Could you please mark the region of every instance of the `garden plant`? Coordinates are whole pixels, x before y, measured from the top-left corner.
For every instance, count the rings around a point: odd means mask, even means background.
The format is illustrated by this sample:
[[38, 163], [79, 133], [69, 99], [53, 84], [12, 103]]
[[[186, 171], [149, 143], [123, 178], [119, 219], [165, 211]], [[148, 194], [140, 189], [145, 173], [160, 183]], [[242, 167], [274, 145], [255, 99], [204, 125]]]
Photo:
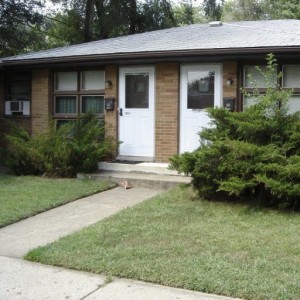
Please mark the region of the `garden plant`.
[[11, 131], [5, 138], [8, 144], [8, 149], [3, 153], [5, 163], [18, 175], [44, 175], [56, 177], [74, 177], [79, 172], [89, 172], [96, 169], [97, 162], [109, 155], [115, 150], [116, 145], [110, 138], [104, 138], [104, 125], [92, 114], [87, 114], [82, 116], [77, 120], [57, 127], [54, 120], [50, 120], [48, 131], [30, 136], [25, 130], [17, 126], [12, 122], [10, 123]]
[[299, 208], [300, 190], [300, 122], [299, 113], [290, 113], [288, 101], [293, 91], [282, 88], [279, 84], [282, 76], [277, 70], [276, 58], [270, 53], [267, 57], [267, 67], [265, 71], [260, 70], [264, 77], [267, 84], [267, 88], [264, 94], [259, 93], [257, 88], [251, 96], [258, 100], [255, 104], [241, 112], [231, 112], [223, 108], [212, 108], [207, 110], [212, 122], [212, 127], [204, 129], [200, 132], [200, 147], [193, 152], [174, 156], [171, 160], [171, 167], [179, 172], [190, 174], [192, 178], [192, 184], [202, 197], [209, 199], [226, 199], [232, 201], [254, 201], [261, 205], [283, 208]]

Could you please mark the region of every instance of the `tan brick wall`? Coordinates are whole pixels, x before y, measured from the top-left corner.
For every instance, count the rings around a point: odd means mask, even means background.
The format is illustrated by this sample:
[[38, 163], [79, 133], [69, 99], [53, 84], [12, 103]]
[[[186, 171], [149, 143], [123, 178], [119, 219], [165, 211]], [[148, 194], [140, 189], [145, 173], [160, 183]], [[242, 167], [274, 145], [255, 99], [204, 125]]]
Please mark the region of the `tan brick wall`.
[[[115, 102], [114, 103], [114, 110], [112, 111], [105, 111], [105, 136], [113, 138], [113, 142], [117, 142], [117, 137], [118, 133], [117, 124], [118, 112], [117, 114], [118, 104], [118, 67], [114, 65], [108, 65], [105, 69], [105, 81], [110, 80], [112, 83], [112, 87], [109, 89], [105, 88], [105, 97], [113, 97]], [[117, 156], [115, 152], [113, 156]]]
[[4, 73], [0, 73], [0, 117], [3, 117], [3, 119], [0, 119], [0, 147], [5, 147], [6, 145], [5, 141], [3, 139], [5, 135], [5, 134], [10, 132], [10, 128], [11, 126], [5, 120], [16, 123], [16, 125], [22, 128], [28, 132], [30, 135], [31, 133], [31, 117], [25, 116], [24, 117], [20, 116], [5, 116], [5, 107], [4, 109], [5, 101], [5, 82]]
[[156, 65], [156, 87], [155, 132], [155, 161], [160, 162], [168, 162], [168, 158], [178, 153], [178, 144], [179, 130], [178, 126], [179, 118], [179, 63], [161, 63]]
[[[238, 72], [238, 67], [237, 62], [233, 61], [223, 62], [223, 98], [227, 97], [230, 98], [235, 98], [235, 111], [237, 108], [237, 92], [238, 94], [237, 88], [237, 84], [238, 80], [237, 76]], [[227, 81], [228, 79], [232, 79], [233, 81], [232, 85], [227, 85]]]
[[49, 75], [49, 70], [44, 69], [40, 70], [32, 70], [32, 98], [31, 105], [32, 127], [32, 134], [45, 131], [48, 129], [49, 113]]
[[4, 81], [4, 75], [1, 71], [0, 74], [0, 115], [3, 115], [4, 113], [4, 85], [5, 84]]

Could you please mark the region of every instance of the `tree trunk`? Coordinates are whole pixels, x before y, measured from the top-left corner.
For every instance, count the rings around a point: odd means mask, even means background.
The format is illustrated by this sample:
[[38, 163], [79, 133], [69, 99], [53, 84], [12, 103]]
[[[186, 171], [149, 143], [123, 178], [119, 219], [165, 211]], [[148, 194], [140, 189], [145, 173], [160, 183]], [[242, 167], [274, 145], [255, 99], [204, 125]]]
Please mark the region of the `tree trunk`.
[[93, 40], [93, 31], [92, 26], [93, 28], [93, 22], [94, 10], [95, 0], [87, 0], [86, 3], [85, 17], [84, 24], [84, 42], [88, 42]]
[[129, 30], [129, 34], [133, 34], [136, 33], [136, 27], [138, 18], [137, 13], [137, 5], [136, 0], [131, 0], [130, 3], [129, 21], [130, 23]]

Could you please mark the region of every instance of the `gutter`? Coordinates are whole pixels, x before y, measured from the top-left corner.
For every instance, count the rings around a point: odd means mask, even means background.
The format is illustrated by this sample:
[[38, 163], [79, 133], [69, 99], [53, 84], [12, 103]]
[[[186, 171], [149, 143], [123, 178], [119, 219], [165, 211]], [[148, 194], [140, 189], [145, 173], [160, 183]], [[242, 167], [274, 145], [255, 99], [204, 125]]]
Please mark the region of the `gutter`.
[[251, 55], [255, 54], [276, 53], [283, 53], [287, 54], [291, 53], [300, 52], [300, 46], [283, 46], [277, 47], [271, 46], [273, 47], [261, 47], [235, 48], [237, 49], [229, 48], [224, 48], [184, 50], [165, 51], [139, 52], [126, 53], [94, 54], [87, 55], [67, 56], [57, 57], [39, 58], [7, 60], [3, 59], [0, 63], [0, 67], [11, 66], [46, 64], [65, 62], [86, 62], [93, 61], [104, 62], [108, 60], [113, 61], [135, 59], [171, 58], [176, 57], [207, 56], [228, 55], [241, 55], [246, 54]]

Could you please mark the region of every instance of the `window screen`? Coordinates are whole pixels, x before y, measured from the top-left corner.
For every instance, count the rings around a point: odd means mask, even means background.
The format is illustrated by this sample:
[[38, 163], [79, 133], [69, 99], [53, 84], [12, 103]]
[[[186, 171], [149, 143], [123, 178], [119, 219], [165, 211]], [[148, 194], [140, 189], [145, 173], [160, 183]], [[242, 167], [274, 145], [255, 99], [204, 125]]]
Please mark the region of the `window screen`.
[[290, 65], [288, 66], [283, 66], [283, 87], [290, 88], [300, 88], [300, 66], [298, 65]]
[[55, 78], [55, 90], [58, 91], [73, 91], [77, 90], [77, 72], [57, 72]]
[[81, 112], [84, 113], [88, 113], [103, 114], [104, 112], [104, 96], [82, 96], [81, 101]]
[[76, 96], [56, 96], [55, 99], [55, 113], [60, 114], [74, 114], [77, 112], [76, 108], [77, 100], [76, 102], [77, 98]]
[[82, 90], [100, 90], [105, 88], [104, 71], [84, 71], [82, 72], [81, 73], [81, 81], [82, 79], [81, 86]]

